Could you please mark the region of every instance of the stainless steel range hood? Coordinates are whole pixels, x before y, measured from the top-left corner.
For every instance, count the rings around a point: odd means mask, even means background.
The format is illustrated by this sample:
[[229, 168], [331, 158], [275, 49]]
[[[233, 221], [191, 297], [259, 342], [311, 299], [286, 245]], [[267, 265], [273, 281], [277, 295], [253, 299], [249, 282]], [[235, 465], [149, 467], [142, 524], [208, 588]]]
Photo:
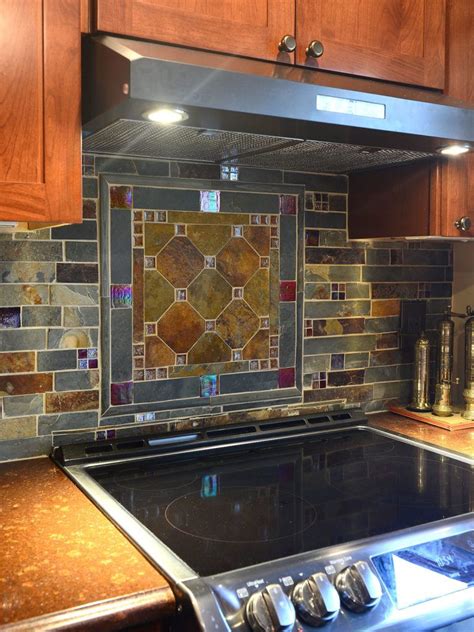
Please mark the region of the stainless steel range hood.
[[[438, 93], [359, 79], [291, 66], [250, 60], [107, 36], [99, 36], [87, 40], [84, 61], [84, 150], [93, 152], [174, 159], [184, 159], [316, 172], [349, 173], [358, 170], [429, 159], [439, 155], [440, 148], [456, 143], [474, 146], [474, 110], [450, 101]], [[158, 106], [180, 107], [189, 117], [180, 125], [161, 125], [147, 120], [146, 113]]]

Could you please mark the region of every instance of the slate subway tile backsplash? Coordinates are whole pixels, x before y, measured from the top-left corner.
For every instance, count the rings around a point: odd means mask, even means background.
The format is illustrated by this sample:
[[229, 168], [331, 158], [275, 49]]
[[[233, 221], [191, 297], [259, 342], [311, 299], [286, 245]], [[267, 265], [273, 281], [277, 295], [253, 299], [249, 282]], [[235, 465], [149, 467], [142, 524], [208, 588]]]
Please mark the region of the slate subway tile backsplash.
[[[451, 245], [444, 243], [391, 241], [367, 243], [347, 241], [347, 181], [346, 177], [243, 168], [225, 174], [218, 165], [85, 155], [83, 223], [0, 237], [0, 460], [47, 453], [53, 445], [75, 441], [167, 431], [287, 414], [289, 405], [298, 403], [330, 409], [358, 404], [371, 411], [384, 409], [389, 401], [409, 398], [412, 351], [400, 348], [399, 321], [403, 300], [424, 300], [430, 336], [451, 297], [452, 261]], [[115, 383], [113, 395], [120, 411], [102, 416], [101, 391], [108, 369], [100, 370], [101, 354], [107, 341], [100, 337], [100, 313], [109, 314], [109, 296], [99, 284], [100, 260], [105, 265], [98, 241], [101, 207], [99, 175], [122, 178], [111, 190], [113, 229], [119, 236], [130, 230], [129, 250], [112, 249], [114, 283], [123, 289], [112, 292], [113, 311], [119, 318], [133, 313], [134, 350], [143, 352], [130, 358], [131, 373]], [[222, 335], [235, 338], [239, 328], [225, 328], [219, 304], [225, 288], [214, 299], [201, 301], [210, 285], [204, 276], [245, 274], [250, 260], [252, 280], [231, 277], [229, 301], [249, 303], [257, 315], [255, 336], [227, 357]], [[191, 300], [205, 316], [199, 345], [176, 354], [161, 338], [156, 323], [171, 306], [188, 305]], [[196, 279], [168, 282], [162, 275], [182, 268], [158, 254], [173, 237], [189, 241], [204, 257]], [[207, 225], [201, 228], [200, 189], [220, 191], [220, 212], [206, 214]], [[239, 245], [227, 260], [219, 252], [233, 238], [251, 245], [240, 266], [230, 265], [244, 252]], [[141, 323], [139, 294], [148, 288], [156, 299], [145, 304], [158, 315]], [[270, 285], [269, 309], [260, 303], [266, 274], [277, 274], [282, 283]], [[182, 178], [186, 188], [152, 188], [156, 178]], [[274, 253], [288, 248], [298, 239], [298, 259], [275, 259]], [[144, 268], [159, 276], [140, 290], [138, 271]], [[113, 353], [127, 358], [133, 346], [125, 344]], [[247, 183], [254, 197], [238, 188], [238, 182]], [[301, 335], [293, 323], [298, 308]], [[145, 230], [148, 221], [162, 228]], [[270, 330], [275, 318], [280, 321], [278, 330]], [[300, 187], [289, 192], [284, 189], [290, 185]]]

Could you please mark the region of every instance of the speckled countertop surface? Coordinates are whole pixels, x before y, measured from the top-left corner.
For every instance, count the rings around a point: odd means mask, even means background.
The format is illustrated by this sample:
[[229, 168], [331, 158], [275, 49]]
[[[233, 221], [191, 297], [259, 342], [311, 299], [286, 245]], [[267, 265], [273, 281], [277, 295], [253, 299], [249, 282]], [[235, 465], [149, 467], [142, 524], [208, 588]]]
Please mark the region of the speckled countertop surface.
[[174, 610], [174, 597], [167, 582], [114, 526], [47, 457], [0, 464], [0, 626], [60, 611], [109, 600], [107, 608], [110, 617], [114, 618], [114, 608], [109, 606], [116, 599], [119, 619], [126, 610], [134, 621], [149, 621], [150, 613], [136, 611], [142, 609], [154, 609], [154, 618], [158, 612], [164, 618]]
[[431, 425], [413, 420], [391, 413], [380, 413], [368, 416], [370, 426], [402, 435], [429, 444], [470, 457], [474, 459], [474, 429], [450, 431], [444, 430]]

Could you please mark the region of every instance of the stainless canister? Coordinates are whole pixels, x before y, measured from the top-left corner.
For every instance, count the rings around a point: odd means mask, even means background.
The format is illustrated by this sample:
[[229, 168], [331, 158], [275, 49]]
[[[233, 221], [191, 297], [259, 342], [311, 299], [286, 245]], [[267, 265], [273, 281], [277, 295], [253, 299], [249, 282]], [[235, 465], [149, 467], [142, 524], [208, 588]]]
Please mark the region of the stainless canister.
[[412, 401], [409, 406], [409, 410], [423, 412], [427, 412], [431, 411], [431, 406], [429, 400], [429, 372], [430, 344], [428, 339], [423, 332], [415, 344], [415, 360], [413, 386], [413, 394]]

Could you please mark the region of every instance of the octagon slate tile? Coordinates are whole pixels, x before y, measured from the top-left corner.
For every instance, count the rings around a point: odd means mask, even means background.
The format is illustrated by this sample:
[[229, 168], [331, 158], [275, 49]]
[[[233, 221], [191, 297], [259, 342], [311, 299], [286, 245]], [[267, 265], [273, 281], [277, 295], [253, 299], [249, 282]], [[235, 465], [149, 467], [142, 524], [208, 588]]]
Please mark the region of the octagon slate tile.
[[227, 282], [216, 270], [210, 269], [205, 269], [201, 273], [193, 282], [188, 289], [188, 299], [192, 306], [206, 319], [215, 319], [232, 299], [232, 288]]
[[218, 253], [231, 237], [231, 229], [230, 225], [188, 225], [187, 234], [190, 239], [204, 255], [214, 255]]
[[217, 321], [217, 331], [223, 339], [231, 348], [238, 349], [243, 348], [257, 330], [259, 326], [259, 319], [246, 303], [241, 300], [234, 300], [223, 312]]
[[254, 360], [255, 359], [267, 359], [269, 356], [269, 330], [259, 330], [245, 347], [243, 353], [244, 359]]
[[169, 224], [152, 223], [152, 224], [145, 223], [145, 254], [153, 256], [159, 253], [162, 248], [169, 242], [175, 233], [174, 226]]
[[244, 236], [246, 239], [261, 256], [269, 256], [270, 246], [270, 228], [266, 226], [259, 226], [251, 225], [244, 227]]
[[266, 269], [259, 269], [247, 284], [244, 289], [244, 297], [246, 301], [258, 316], [265, 316], [269, 314], [270, 306], [270, 302], [269, 271]]
[[212, 364], [218, 362], [226, 362], [231, 360], [231, 350], [217, 334], [213, 333], [205, 333], [198, 341], [191, 350], [188, 355], [188, 364]]
[[145, 321], [149, 322], [153, 322], [157, 321], [174, 301], [174, 289], [162, 275], [154, 270], [145, 270], [144, 296], [145, 310], [144, 308]]
[[175, 365], [175, 354], [166, 346], [162, 340], [155, 336], [145, 338], [145, 368], [154, 368]]
[[167, 279], [176, 287], [183, 288], [187, 287], [191, 281], [195, 278], [204, 266], [204, 257], [197, 249], [187, 237], [174, 237], [162, 250], [156, 259], [156, 267], [163, 275]]
[[158, 324], [158, 334], [171, 349], [178, 353], [185, 353], [192, 347], [204, 331], [204, 321], [194, 309], [187, 302], [180, 302], [173, 305], [162, 318]]
[[219, 253], [216, 259], [216, 267], [226, 280], [235, 287], [241, 287], [245, 285], [250, 278], [259, 267], [260, 259], [256, 252], [246, 241], [241, 238], [232, 238]]

